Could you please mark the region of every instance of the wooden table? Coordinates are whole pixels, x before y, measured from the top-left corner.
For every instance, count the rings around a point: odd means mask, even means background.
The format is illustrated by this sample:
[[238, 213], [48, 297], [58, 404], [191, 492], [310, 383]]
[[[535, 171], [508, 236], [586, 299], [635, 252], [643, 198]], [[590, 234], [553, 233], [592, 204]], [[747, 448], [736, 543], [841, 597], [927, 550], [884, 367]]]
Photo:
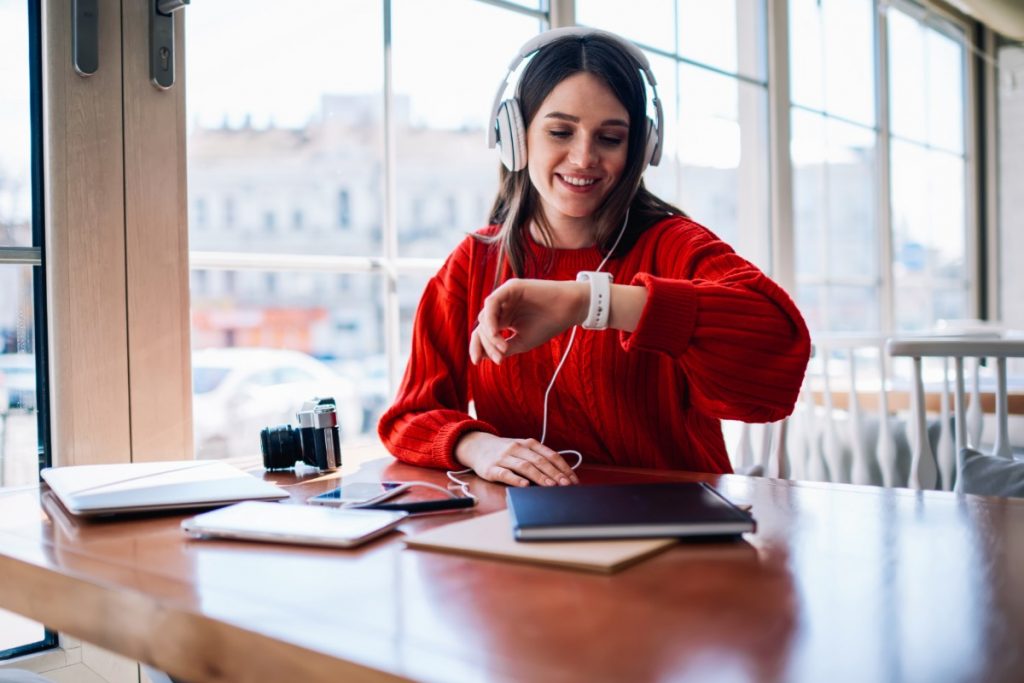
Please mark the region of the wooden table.
[[[586, 467], [581, 470], [582, 483], [702, 479], [714, 483], [735, 501], [751, 503], [760, 528], [741, 543], [681, 545], [611, 576], [405, 549], [398, 533], [352, 551], [188, 540], [177, 529], [183, 515], [94, 523], [72, 520], [33, 488], [0, 493], [0, 605], [72, 635], [194, 681], [351, 681], [405, 679], [437, 681], [835, 681], [1009, 681], [1024, 678], [1024, 502], [828, 484]], [[443, 476], [380, 458], [354, 465], [351, 451], [345, 481], [385, 478], [442, 481]], [[474, 481], [482, 513], [503, 507], [503, 487]], [[309, 479], [290, 489], [296, 501], [338, 484], [335, 477]], [[416, 519], [401, 527], [407, 534], [466, 517], [457, 514]], [[293, 475], [268, 475], [270, 479], [294, 484]]]

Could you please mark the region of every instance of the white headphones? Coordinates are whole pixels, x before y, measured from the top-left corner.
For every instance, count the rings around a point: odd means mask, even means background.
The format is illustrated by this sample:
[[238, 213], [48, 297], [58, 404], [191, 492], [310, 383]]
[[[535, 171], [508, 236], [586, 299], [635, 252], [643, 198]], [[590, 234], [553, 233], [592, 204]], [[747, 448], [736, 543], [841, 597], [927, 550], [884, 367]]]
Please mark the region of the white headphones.
[[581, 27], [567, 27], [548, 31], [536, 36], [526, 43], [511, 62], [493, 101], [490, 119], [493, 123], [488, 132], [488, 148], [498, 147], [502, 164], [511, 171], [523, 170], [527, 164], [526, 127], [517, 97], [502, 99], [517, 68], [525, 59], [553, 42], [568, 36], [584, 37], [591, 36], [600, 36], [611, 41], [631, 56], [635, 64], [644, 75], [651, 88], [656, 115], [656, 120], [646, 117], [646, 146], [644, 166], [657, 166], [660, 161], [662, 149], [663, 110], [657, 94], [657, 84], [652, 70], [646, 57], [641, 50], [627, 40], [606, 31]]

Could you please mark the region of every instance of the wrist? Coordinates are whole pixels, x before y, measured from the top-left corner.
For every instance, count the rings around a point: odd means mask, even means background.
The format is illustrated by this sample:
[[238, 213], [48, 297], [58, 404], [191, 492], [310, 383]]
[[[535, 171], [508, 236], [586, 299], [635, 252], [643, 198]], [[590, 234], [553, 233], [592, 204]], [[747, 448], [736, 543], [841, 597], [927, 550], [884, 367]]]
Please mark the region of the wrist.
[[588, 282], [578, 280], [571, 283], [574, 290], [576, 302], [574, 307], [573, 322], [574, 326], [582, 325], [588, 316], [590, 301], [590, 286]]
[[468, 431], [460, 437], [455, 446], [453, 455], [456, 462], [468, 468], [472, 469], [476, 451], [475, 445], [479, 440], [480, 437], [487, 435], [486, 432], [476, 431]]
[[610, 273], [595, 271], [582, 271], [577, 274], [577, 281], [584, 283], [588, 286], [587, 307], [586, 316], [581, 324], [583, 328], [591, 330], [604, 330], [608, 328], [610, 318], [612, 277]]

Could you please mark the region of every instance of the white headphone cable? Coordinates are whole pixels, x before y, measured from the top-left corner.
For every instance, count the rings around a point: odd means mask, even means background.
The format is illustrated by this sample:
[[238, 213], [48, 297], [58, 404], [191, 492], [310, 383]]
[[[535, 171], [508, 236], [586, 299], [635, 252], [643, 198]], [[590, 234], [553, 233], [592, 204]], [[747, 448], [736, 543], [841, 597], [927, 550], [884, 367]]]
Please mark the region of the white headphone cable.
[[[579, 326], [574, 326], [572, 330], [568, 344], [554, 372], [544, 395], [542, 427], [540, 442], [543, 446], [547, 435], [549, 397], [557, 377], [565, 363], [575, 340], [576, 332]], [[629, 221], [629, 208], [627, 208], [622, 226], [616, 239], [611, 248], [601, 261], [595, 272], [600, 272], [616, 249], [624, 234]], [[446, 472], [447, 477], [468, 494], [468, 483], [455, 476], [472, 472], [472, 467], [462, 470]], [[572, 454], [578, 456], [575, 464], [570, 467], [574, 471], [582, 464], [583, 456], [579, 451], [570, 449], [558, 451], [559, 455]]]

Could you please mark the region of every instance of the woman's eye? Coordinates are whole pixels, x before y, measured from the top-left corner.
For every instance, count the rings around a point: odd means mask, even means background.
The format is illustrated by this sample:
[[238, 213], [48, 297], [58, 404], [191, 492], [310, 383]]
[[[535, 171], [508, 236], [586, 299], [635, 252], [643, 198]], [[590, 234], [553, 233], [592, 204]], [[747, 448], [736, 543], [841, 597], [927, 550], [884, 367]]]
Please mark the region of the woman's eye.
[[571, 134], [571, 132], [566, 130], [550, 130], [549, 133], [550, 136], [556, 138], [568, 138]]
[[603, 144], [610, 146], [617, 146], [621, 144], [624, 140], [623, 138], [616, 136], [602, 136], [600, 139]]

